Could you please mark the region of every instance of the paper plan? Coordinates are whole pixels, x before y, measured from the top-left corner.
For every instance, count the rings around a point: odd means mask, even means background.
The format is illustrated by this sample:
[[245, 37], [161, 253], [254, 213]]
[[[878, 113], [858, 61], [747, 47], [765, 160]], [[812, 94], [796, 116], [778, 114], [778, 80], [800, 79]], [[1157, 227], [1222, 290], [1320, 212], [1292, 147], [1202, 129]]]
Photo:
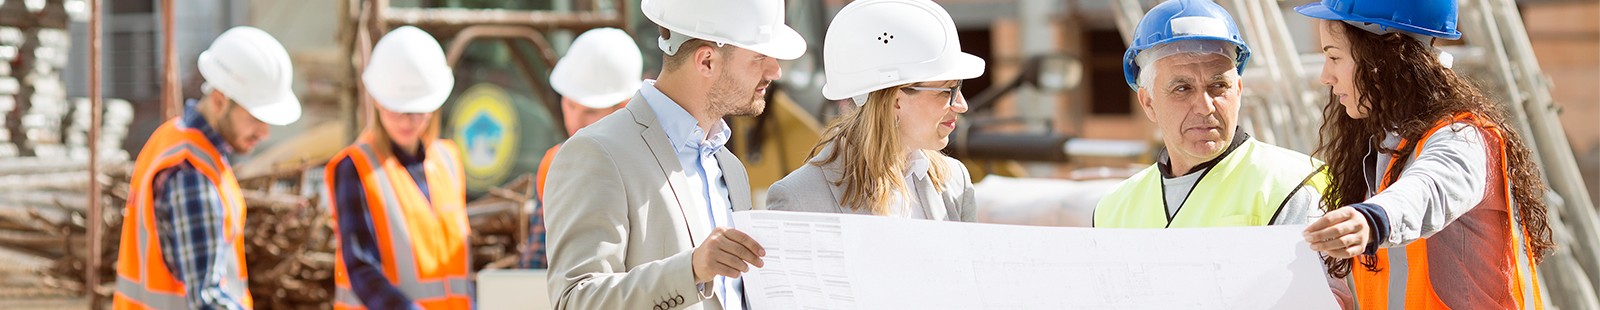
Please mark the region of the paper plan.
[[873, 216], [767, 211], [735, 212], [735, 227], [753, 237], [766, 249], [765, 266], [744, 275], [746, 295], [754, 309], [1339, 309], [1323, 275], [1320, 259], [1303, 241], [1300, 226], [1146, 230], [1019, 226], [914, 220]]

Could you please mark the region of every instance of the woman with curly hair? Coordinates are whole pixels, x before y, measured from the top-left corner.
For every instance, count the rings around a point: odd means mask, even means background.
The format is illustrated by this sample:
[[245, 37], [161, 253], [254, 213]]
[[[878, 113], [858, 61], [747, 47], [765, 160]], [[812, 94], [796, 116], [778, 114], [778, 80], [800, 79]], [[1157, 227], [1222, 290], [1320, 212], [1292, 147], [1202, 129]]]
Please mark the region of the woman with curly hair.
[[1329, 256], [1329, 274], [1353, 277], [1354, 290], [1361, 309], [1541, 309], [1535, 265], [1554, 247], [1542, 197], [1545, 188], [1525, 142], [1505, 117], [1504, 107], [1485, 96], [1481, 90], [1449, 68], [1450, 56], [1431, 46], [1435, 38], [1456, 39], [1456, 0], [1327, 0], [1295, 8], [1301, 14], [1322, 20], [1318, 27], [1326, 62], [1319, 80], [1332, 89], [1316, 154], [1327, 162], [1333, 177], [1322, 198], [1329, 212], [1304, 232], [1312, 248]]

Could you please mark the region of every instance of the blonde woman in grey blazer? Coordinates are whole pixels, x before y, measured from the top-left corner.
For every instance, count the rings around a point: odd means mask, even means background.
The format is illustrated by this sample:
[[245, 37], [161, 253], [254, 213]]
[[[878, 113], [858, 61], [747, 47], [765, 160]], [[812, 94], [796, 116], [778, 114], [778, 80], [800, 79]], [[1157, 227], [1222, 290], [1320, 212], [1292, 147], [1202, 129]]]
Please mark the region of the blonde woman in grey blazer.
[[985, 65], [983, 59], [961, 52], [952, 19], [943, 8], [928, 0], [868, 0], [851, 2], [833, 20], [824, 39], [825, 97], [831, 100], [851, 99], [856, 105], [828, 127], [808, 163], [769, 187], [766, 208], [773, 210], [862, 214], [924, 219], [972, 222], [976, 220], [975, 202], [970, 174], [960, 162], [941, 154], [967, 105], [959, 90], [963, 80], [981, 76]]

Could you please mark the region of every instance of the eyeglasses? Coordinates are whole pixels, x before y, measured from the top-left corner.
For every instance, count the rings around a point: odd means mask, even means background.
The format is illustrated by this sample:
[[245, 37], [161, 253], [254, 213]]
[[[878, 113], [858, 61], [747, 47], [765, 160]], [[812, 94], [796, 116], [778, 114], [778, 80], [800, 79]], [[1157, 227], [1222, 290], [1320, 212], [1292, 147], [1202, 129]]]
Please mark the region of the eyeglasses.
[[905, 87], [905, 89], [920, 91], [936, 91], [949, 93], [949, 100], [946, 106], [947, 107], [953, 106], [958, 97], [962, 97], [960, 90], [965, 80], [959, 80], [953, 87], [932, 87], [910, 86]]

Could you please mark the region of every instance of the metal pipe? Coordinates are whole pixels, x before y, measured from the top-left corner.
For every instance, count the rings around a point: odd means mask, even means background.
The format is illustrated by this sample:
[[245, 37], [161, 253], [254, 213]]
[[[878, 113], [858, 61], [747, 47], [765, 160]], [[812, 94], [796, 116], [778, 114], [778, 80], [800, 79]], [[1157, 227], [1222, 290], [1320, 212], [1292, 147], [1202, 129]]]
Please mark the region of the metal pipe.
[[183, 108], [183, 104], [178, 90], [180, 85], [177, 72], [177, 60], [175, 48], [174, 29], [174, 0], [161, 0], [160, 4], [162, 9], [161, 15], [163, 52], [161, 56], [163, 60], [163, 82], [161, 94], [161, 103], [163, 120], [173, 118], [180, 114]]
[[370, 108], [371, 100], [360, 77], [370, 59], [374, 43], [371, 24], [376, 20], [376, 5], [386, 5], [386, 2], [380, 3], [374, 3], [370, 1], [360, 1], [355, 38], [356, 36], [356, 58], [353, 64], [355, 68], [351, 81], [356, 86], [357, 110], [355, 114], [358, 125], [355, 130], [359, 131], [367, 125], [375, 115], [371, 115]]
[[1138, 0], [1120, 0], [1110, 6], [1115, 17], [1115, 24], [1124, 41], [1127, 45], [1131, 46], [1134, 38], [1134, 34], [1137, 24], [1143, 16], [1145, 10]]
[[1052, 134], [1017, 134], [974, 132], [960, 132], [967, 137], [956, 137], [959, 143], [954, 143], [952, 153], [962, 158], [987, 159], [1001, 159], [1026, 161], [1067, 162], [1070, 158], [1064, 151], [1064, 147], [1071, 138]]
[[89, 0], [90, 11], [88, 35], [89, 39], [89, 96], [91, 107], [91, 122], [88, 139], [90, 185], [87, 227], [89, 242], [89, 253], [87, 261], [85, 290], [90, 296], [90, 309], [103, 309], [103, 304], [100, 296], [96, 291], [100, 284], [99, 273], [103, 227], [104, 218], [100, 201], [102, 191], [99, 180], [99, 147], [102, 99], [101, 78], [101, 64], [102, 6], [100, 0]]

